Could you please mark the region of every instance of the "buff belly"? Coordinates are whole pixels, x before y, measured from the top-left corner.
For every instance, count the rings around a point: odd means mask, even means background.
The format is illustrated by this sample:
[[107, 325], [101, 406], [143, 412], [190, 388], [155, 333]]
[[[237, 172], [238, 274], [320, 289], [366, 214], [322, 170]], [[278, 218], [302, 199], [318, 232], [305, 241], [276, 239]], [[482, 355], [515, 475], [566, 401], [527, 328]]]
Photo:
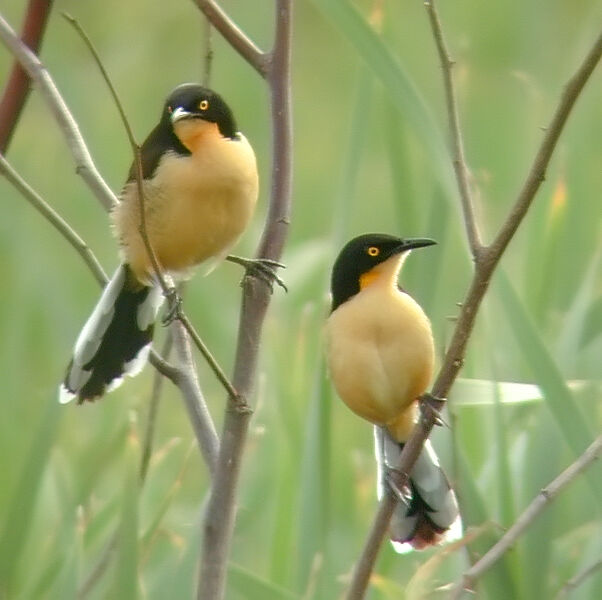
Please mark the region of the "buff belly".
[[[254, 157], [248, 142], [226, 142], [221, 139], [216, 147], [207, 144], [203, 151], [190, 156], [183, 156], [170, 153], [162, 159], [153, 178], [144, 182], [146, 230], [160, 265], [165, 270], [174, 273], [181, 272], [208, 259], [219, 259], [225, 256], [246, 228], [255, 208], [258, 191], [257, 175]], [[113, 211], [113, 223], [125, 260], [140, 281], [148, 281], [154, 271], [140, 233], [140, 211], [136, 182], [129, 182], [122, 193], [122, 201]]]
[[414, 421], [414, 410], [408, 410], [416, 398], [426, 390], [432, 374], [434, 358], [433, 340], [429, 321], [418, 304], [408, 295], [393, 289], [384, 291], [381, 286], [370, 286], [337, 308], [330, 316], [327, 323], [328, 363], [329, 371], [337, 393], [350, 409], [363, 418], [376, 424], [388, 426], [394, 436], [400, 440], [407, 437]]

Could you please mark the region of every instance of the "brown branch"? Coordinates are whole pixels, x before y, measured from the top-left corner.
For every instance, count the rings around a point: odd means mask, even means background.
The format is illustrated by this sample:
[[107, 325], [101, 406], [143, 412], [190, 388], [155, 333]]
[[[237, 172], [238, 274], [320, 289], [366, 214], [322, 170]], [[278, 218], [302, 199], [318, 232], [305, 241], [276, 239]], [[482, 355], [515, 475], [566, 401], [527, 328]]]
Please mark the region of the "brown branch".
[[468, 242], [472, 254], [475, 258], [482, 249], [482, 245], [474, 211], [474, 206], [469, 179], [470, 176], [465, 157], [452, 72], [454, 62], [449, 54], [441, 26], [440, 20], [433, 0], [426, 0], [425, 4], [441, 64], [443, 76], [452, 150], [452, 160], [457, 180]]
[[587, 578], [591, 576], [599, 570], [602, 569], [602, 559], [596, 561], [578, 573], [565, 583], [556, 596], [556, 600], [567, 597], [569, 593], [583, 583]]
[[269, 56], [260, 50], [229, 17], [214, 0], [193, 0], [209, 21], [229, 43], [264, 79], [270, 71]]
[[[156, 424], [160, 400], [163, 389], [164, 377], [157, 369], [154, 374], [151, 396], [149, 400], [148, 413], [146, 421], [146, 425], [141, 447], [142, 447], [139, 471], [139, 478], [142, 486], [146, 480], [154, 443]], [[173, 346], [173, 337], [170, 331], [167, 333], [160, 355], [167, 361]]]
[[[229, 401], [226, 411], [219, 454], [210, 497], [204, 521], [201, 564], [197, 594], [198, 600], [221, 600], [225, 594], [226, 570], [236, 512], [236, 495], [240, 469], [251, 413], [247, 400], [254, 386], [262, 326], [270, 299], [270, 289], [255, 277], [246, 276], [243, 283], [243, 293], [233, 383], [240, 395], [238, 402]], [[276, 31], [274, 45], [269, 63], [269, 71], [265, 73], [270, 87], [273, 135], [272, 142], [272, 176], [270, 202], [265, 226], [257, 252], [258, 256], [275, 260], [280, 258], [288, 231], [291, 205], [292, 147], [292, 129], [290, 103], [290, 57], [292, 6], [292, 0], [276, 0]], [[223, 28], [205, 11], [214, 26], [223, 33]]]
[[499, 560], [534, 521], [544, 509], [548, 507], [558, 494], [602, 454], [602, 434], [588, 447], [582, 455], [541, 491], [500, 540], [470, 568], [464, 573], [461, 581], [455, 585], [450, 594], [450, 600], [457, 600], [463, 595], [463, 590], [472, 588], [477, 579], [481, 576]]
[[[214, 424], [209, 412], [198, 381], [197, 372], [192, 355], [188, 336], [184, 327], [181, 323], [177, 322], [171, 325], [180, 366], [180, 375], [177, 380], [177, 385], [181, 390], [193, 429], [195, 433], [200, 451], [204, 458], [210, 474], [214, 477], [219, 448], [219, 441]], [[185, 377], [181, 376], [186, 373]]]
[[[442, 366], [432, 389], [432, 395], [438, 398], [446, 397], [462, 366], [467, 344], [475, 322], [477, 312], [495, 269], [509, 242], [521, 223], [541, 183], [559, 137], [564, 128], [568, 117], [586, 83], [600, 59], [602, 52], [602, 36], [600, 36], [566, 87], [544, 138], [532, 164], [525, 184], [520, 193], [514, 209], [510, 212], [493, 244], [483, 248], [476, 258], [474, 275], [461, 309], [453, 335]], [[364, 547], [353, 572], [352, 579], [346, 598], [355, 600], [363, 598], [381, 545], [397, 501], [391, 494], [386, 494], [380, 504]], [[421, 411], [421, 416], [402, 452], [397, 473], [393, 474], [394, 483], [401, 490], [407, 483], [409, 474], [420, 452], [436, 421], [436, 411]], [[442, 407], [442, 401], [438, 401], [438, 407]]]
[[202, 59], [203, 63], [203, 73], [202, 82], [203, 86], [208, 87], [210, 85], [214, 54], [213, 49], [213, 29], [211, 23], [207, 17], [202, 17], [204, 34], [203, 41], [203, 55]]
[[509, 217], [504, 223], [489, 249], [490, 254], [500, 256], [512, 238], [521, 221], [528, 210], [539, 187], [544, 180], [549, 162], [559, 137], [570, 114], [575, 102], [599, 61], [602, 54], [602, 31], [579, 68], [565, 86], [558, 106], [551, 122], [545, 130], [545, 136]]
[[110, 188], [102, 178], [95, 166], [75, 120], [69, 110], [51, 77], [36, 55], [24, 45], [4, 18], [0, 14], [0, 38], [4, 44], [23, 67], [31, 79], [36, 83], [41, 94], [53, 115], [55, 120], [64, 136], [76, 164], [76, 171], [84, 180], [105, 209], [109, 210], [117, 200]]
[[72, 246], [85, 262], [98, 282], [104, 286], [107, 281], [107, 277], [102, 267], [94, 254], [90, 248], [86, 243], [70, 226], [36, 191], [32, 189], [22, 177], [17, 173], [6, 159], [0, 153], [0, 172], [24, 197], [36, 210], [42, 214], [68, 242]]
[[[30, 91], [30, 78], [19, 63], [15, 62], [0, 101], [0, 154], [6, 154], [13, 134]], [[30, 0], [25, 17], [20, 40], [34, 53], [38, 54], [52, 6], [54, 0]]]

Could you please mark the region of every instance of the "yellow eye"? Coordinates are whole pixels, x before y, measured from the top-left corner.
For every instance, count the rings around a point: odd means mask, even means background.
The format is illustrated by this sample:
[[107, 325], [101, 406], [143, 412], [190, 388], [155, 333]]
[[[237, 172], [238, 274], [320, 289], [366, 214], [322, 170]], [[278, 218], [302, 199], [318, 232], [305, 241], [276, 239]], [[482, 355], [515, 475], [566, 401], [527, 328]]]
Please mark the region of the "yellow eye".
[[203, 111], [207, 110], [209, 107], [209, 101], [205, 99], [199, 103], [199, 109]]
[[369, 256], [374, 257], [378, 256], [380, 252], [380, 250], [378, 247], [372, 246], [367, 249], [367, 252]]

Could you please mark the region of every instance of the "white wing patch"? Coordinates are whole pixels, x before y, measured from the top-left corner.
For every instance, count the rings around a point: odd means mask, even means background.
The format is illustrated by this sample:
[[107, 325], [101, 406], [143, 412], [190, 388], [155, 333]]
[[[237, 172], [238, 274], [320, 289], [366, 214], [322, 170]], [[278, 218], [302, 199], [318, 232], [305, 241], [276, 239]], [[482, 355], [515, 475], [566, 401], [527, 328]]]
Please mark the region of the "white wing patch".
[[102, 293], [101, 297], [79, 335], [75, 345], [73, 356], [73, 364], [82, 366], [88, 363], [95, 355], [102, 341], [103, 336], [107, 329], [113, 317], [114, 311], [114, 306], [116, 299], [123, 287], [125, 279], [125, 265], [120, 265]]

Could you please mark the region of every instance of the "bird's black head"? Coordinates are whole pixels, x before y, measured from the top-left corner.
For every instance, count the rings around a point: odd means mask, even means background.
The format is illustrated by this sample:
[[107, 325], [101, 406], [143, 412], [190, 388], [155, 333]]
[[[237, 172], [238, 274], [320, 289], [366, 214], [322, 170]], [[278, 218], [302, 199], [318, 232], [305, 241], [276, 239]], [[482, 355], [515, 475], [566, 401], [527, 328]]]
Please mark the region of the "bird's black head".
[[173, 124], [179, 121], [187, 119], [199, 119], [216, 124], [222, 136], [228, 138], [236, 138], [236, 125], [231, 110], [221, 97], [213, 91], [198, 84], [188, 83], [179, 86], [173, 90], [166, 100], [162, 116], [162, 122]]
[[386, 234], [364, 234], [353, 239], [346, 244], [338, 255], [333, 267], [331, 280], [332, 302], [332, 311], [357, 293], [362, 289], [362, 281], [366, 281], [364, 276], [393, 256], [398, 255], [411, 249], [433, 245], [435, 241], [425, 238], [404, 239]]

